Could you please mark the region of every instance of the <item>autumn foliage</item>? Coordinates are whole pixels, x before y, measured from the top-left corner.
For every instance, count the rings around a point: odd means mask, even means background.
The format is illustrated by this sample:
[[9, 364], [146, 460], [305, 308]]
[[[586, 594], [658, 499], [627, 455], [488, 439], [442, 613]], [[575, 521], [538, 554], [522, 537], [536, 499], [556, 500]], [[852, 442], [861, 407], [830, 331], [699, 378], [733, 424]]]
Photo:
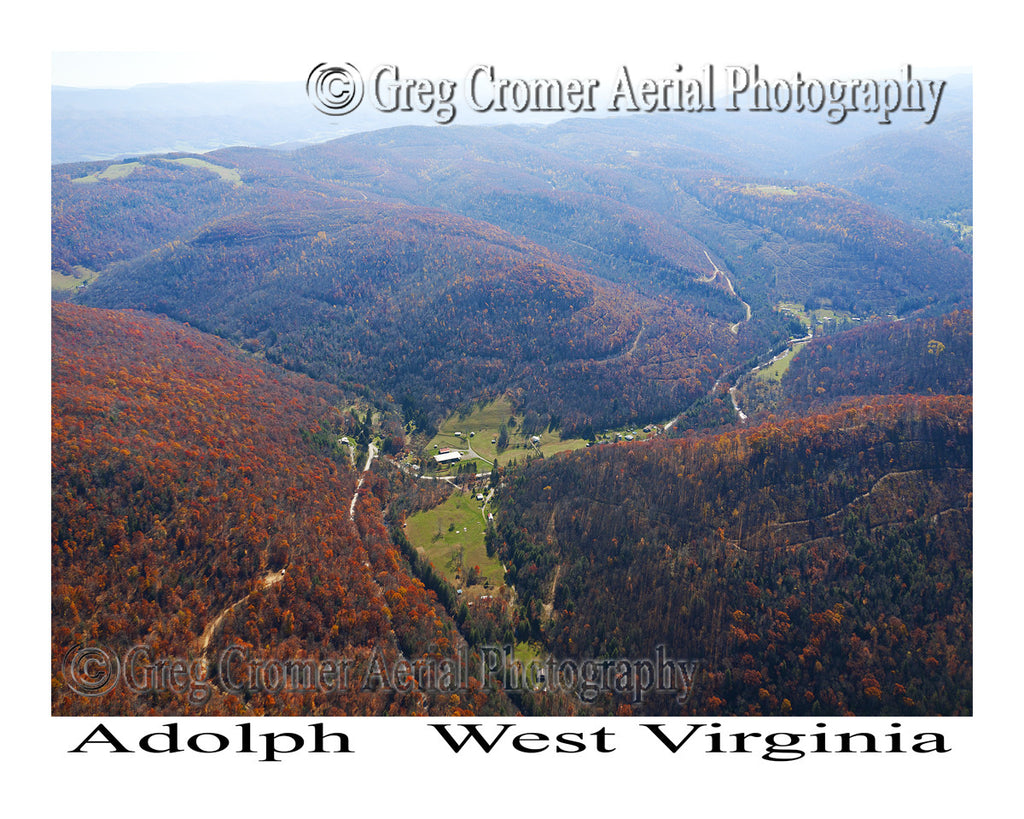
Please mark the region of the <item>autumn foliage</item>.
[[950, 714], [971, 712], [971, 633], [972, 429], [970, 397], [902, 397], [855, 404], [831, 413], [765, 423], [750, 429], [712, 436], [598, 447], [533, 463], [516, 473], [498, 528], [498, 548], [535, 627], [558, 657], [651, 657], [660, 644], [673, 656], [698, 660], [702, 668], [691, 698], [681, 706], [670, 698], [647, 703], [651, 713], [775, 714]]
[[[452, 621], [402, 561], [383, 524], [380, 499], [388, 489], [371, 476], [353, 521], [348, 514], [356, 477], [349, 465], [315, 450], [304, 433], [328, 425], [344, 431], [343, 396], [337, 390], [263, 364], [181, 324], [137, 313], [104, 311], [58, 304], [53, 307], [52, 579], [53, 711], [60, 714], [275, 713], [448, 713], [455, 707], [445, 691], [365, 689], [361, 684], [368, 661], [452, 654], [462, 642]], [[188, 691], [131, 691], [121, 684], [99, 698], [81, 697], [71, 689], [63, 661], [77, 645], [100, 645], [123, 659], [132, 647], [143, 647], [151, 658], [215, 664], [229, 647], [261, 662], [301, 658], [348, 658], [353, 662], [350, 684], [330, 693], [252, 690], [238, 693], [216, 686], [202, 702], [190, 701]], [[492, 694], [462, 692], [457, 712], [497, 708]]]

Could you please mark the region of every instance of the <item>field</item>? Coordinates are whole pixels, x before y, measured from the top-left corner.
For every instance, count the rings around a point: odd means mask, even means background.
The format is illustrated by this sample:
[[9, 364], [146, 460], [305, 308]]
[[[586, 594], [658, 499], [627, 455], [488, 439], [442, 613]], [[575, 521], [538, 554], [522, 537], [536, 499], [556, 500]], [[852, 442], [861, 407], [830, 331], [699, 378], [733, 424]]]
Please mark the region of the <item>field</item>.
[[[191, 167], [206, 169], [216, 174], [225, 181], [237, 187], [243, 184], [240, 176], [237, 170], [212, 163], [196, 157], [182, 157], [175, 159], [167, 160], [174, 163]], [[73, 180], [77, 183], [93, 183], [103, 180], [112, 180], [127, 177], [143, 163], [136, 162], [113, 163], [102, 170]]]
[[532, 663], [543, 664], [547, 658], [547, 654], [538, 643], [517, 642], [514, 647], [514, 659], [526, 667]]
[[754, 375], [755, 378], [764, 381], [780, 381], [789, 367], [792, 361], [799, 352], [803, 344], [795, 344], [781, 357], [767, 366], [761, 368]]
[[81, 285], [86, 285], [95, 280], [99, 276], [98, 272], [79, 265], [74, 267], [79, 276], [70, 276], [51, 270], [51, 289], [57, 291], [67, 291], [74, 290]]
[[237, 187], [243, 184], [240, 176], [237, 170], [219, 165], [194, 157], [185, 157], [181, 158], [170, 160], [171, 161], [180, 164], [198, 168], [203, 168], [212, 171], [225, 181]]
[[829, 321], [837, 322], [862, 320], [848, 311], [838, 310], [824, 306], [807, 311], [804, 304], [783, 301], [777, 304], [776, 309], [785, 314], [799, 320], [808, 330], [824, 324]]
[[783, 301], [776, 305], [776, 309], [785, 314], [796, 318], [808, 328], [812, 321], [805, 311], [803, 304], [792, 302], [787, 302]]
[[[474, 494], [456, 492], [443, 503], [433, 509], [413, 515], [407, 520], [405, 534], [412, 545], [423, 552], [447, 581], [457, 588], [463, 587], [466, 574], [472, 566], [479, 566], [481, 575], [491, 587], [496, 588], [504, 582], [504, 572], [498, 559], [487, 556], [484, 542], [485, 524], [480, 502], [476, 500]], [[461, 549], [461, 571], [459, 558]]]
[[800, 192], [794, 188], [774, 185], [758, 184], [748, 184], [743, 189], [744, 193], [753, 195], [770, 197], [777, 196], [797, 196]]
[[[533, 436], [522, 432], [523, 416], [513, 414], [512, 407], [507, 398], [503, 397], [485, 404], [476, 406], [467, 414], [453, 414], [441, 424], [436, 435], [427, 445], [425, 457], [432, 458], [440, 448], [448, 447], [466, 452], [469, 444], [479, 457], [478, 464], [482, 463], [483, 468], [477, 471], [488, 471], [496, 456], [502, 462], [524, 457], [528, 453], [542, 453], [545, 457], [560, 452], [583, 448], [587, 443], [582, 439], [560, 439], [558, 431], [536, 431], [537, 443], [532, 441]], [[508, 427], [508, 446], [500, 453], [496, 443], [503, 423]], [[455, 472], [457, 465], [448, 471]]]
[[78, 183], [93, 183], [102, 179], [107, 180], [117, 179], [125, 177], [131, 174], [142, 163], [136, 162], [113, 163], [101, 171], [97, 171], [86, 176], [77, 178], [71, 181]]

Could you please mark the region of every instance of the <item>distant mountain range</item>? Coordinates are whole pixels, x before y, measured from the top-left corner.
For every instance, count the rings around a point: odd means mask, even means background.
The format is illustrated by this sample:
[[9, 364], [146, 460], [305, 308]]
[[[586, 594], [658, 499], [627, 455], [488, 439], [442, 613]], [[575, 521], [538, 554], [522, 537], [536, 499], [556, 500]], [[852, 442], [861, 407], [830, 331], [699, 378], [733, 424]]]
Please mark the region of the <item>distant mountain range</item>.
[[[379, 113], [365, 105], [342, 117], [328, 117], [318, 112], [307, 98], [304, 81], [290, 82], [225, 82], [141, 85], [122, 89], [100, 89], [53, 86], [51, 93], [51, 157], [54, 164], [174, 151], [202, 152], [232, 145], [269, 146], [319, 142], [359, 132], [406, 125], [430, 125], [430, 118], [416, 113]], [[873, 119], [849, 117], [838, 127], [809, 115], [740, 115], [724, 112], [721, 103], [715, 112], [673, 114], [678, 126], [690, 129], [690, 139], [695, 145], [712, 140], [741, 152], [757, 154], [760, 172], [774, 174], [795, 173], [833, 153], [879, 134]], [[946, 122], [972, 108], [972, 81], [970, 75], [949, 77], [936, 122], [925, 130], [948, 130]], [[562, 114], [494, 112], [474, 117], [472, 111], [462, 110], [454, 125], [481, 125], [548, 124], [566, 117]], [[897, 118], [886, 130], [898, 132], [919, 126], [919, 120]], [[606, 113], [577, 119], [608, 118]], [[766, 124], [771, 139], [762, 140]]]

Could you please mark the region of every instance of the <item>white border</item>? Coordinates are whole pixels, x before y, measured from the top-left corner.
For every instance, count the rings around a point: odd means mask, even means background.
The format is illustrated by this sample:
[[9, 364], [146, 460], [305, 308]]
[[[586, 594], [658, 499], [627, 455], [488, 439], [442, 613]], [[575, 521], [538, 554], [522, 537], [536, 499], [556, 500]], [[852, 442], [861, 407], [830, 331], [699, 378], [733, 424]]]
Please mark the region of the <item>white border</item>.
[[[16, 248], [8, 274], [4, 339], [9, 369], [5, 519], [13, 523], [4, 607], [14, 645], [4, 673], [6, 736], [17, 791], [32, 785], [27, 770], [47, 771], [32, 796], [72, 809], [143, 810], [148, 817], [232, 806], [269, 812], [368, 807], [430, 815], [564, 810], [665, 808], [676, 812], [716, 808], [729, 817], [743, 808], [796, 816], [854, 816], [874, 808], [951, 816], [997, 800], [1010, 789], [1019, 660], [1007, 627], [1014, 623], [1020, 540], [1009, 468], [1020, 463], [1015, 367], [1020, 290], [1011, 241], [1018, 234], [1019, 136], [1009, 119], [1020, 107], [1013, 25], [999, 19], [994, 2], [945, 9], [872, 0], [850, 6], [803, 2], [702, 6], [636, 1], [618, 6], [521, 1], [496, 10], [478, 3], [391, 3], [374, 11], [341, 3], [224, 7], [190, 1], [147, 7], [134, 2], [52, 3], [31, 12], [27, 32], [10, 20], [4, 66], [8, 87], [4, 133], [9, 174], [6, 246]], [[42, 270], [49, 252], [48, 145], [50, 51], [93, 50], [176, 51], [184, 44], [204, 52], [223, 52], [234, 65], [258, 65], [265, 60], [305, 67], [320, 59], [399, 60], [441, 73], [482, 60], [506, 66], [510, 74], [583, 75], [623, 61], [640, 66], [653, 60], [772, 65], [818, 75], [901, 64], [974, 66], [976, 100], [976, 431], [976, 717], [923, 721], [923, 729], [945, 732], [955, 752], [940, 756], [811, 757], [792, 763], [766, 763], [753, 756], [674, 756], [625, 741], [637, 720], [603, 721], [623, 736], [623, 747], [613, 754], [463, 757], [445, 751], [427, 726], [411, 720], [348, 720], [358, 753], [337, 764], [333, 759], [261, 765], [243, 757], [181, 755], [159, 760], [66, 754], [97, 721], [50, 718], [47, 687], [49, 663], [48, 286]], [[549, 719], [528, 723], [585, 731], [593, 721]], [[764, 732], [764, 719], [742, 724]]]

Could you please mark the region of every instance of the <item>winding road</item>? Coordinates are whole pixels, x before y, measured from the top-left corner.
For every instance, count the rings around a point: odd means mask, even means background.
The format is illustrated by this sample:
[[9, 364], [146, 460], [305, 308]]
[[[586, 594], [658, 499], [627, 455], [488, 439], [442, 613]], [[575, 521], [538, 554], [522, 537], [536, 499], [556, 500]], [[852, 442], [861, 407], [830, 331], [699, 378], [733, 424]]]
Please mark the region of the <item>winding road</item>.
[[[749, 372], [739, 377], [741, 378], [749, 376], [792, 353], [796, 345], [808, 342], [813, 339], [813, 332], [799, 338], [789, 338], [786, 349], [767, 361], [756, 365]], [[712, 276], [701, 281], [709, 282], [720, 277], [724, 280], [730, 294], [739, 298], [727, 274], [719, 269], [706, 250], [705, 254], [714, 269]], [[741, 410], [736, 399], [737, 386], [733, 384], [728, 391], [733, 408], [741, 422], [745, 423], [749, 417]], [[750, 320], [751, 316], [751, 309], [749, 304], [740, 299], [746, 310], [746, 318], [730, 326], [731, 333], [737, 334], [740, 325]], [[683, 413], [680, 413], [665, 424], [664, 429], [668, 430], [679, 421]], [[714, 383], [708, 396], [714, 396], [720, 385], [724, 376], [720, 376]]]
[[360, 491], [364, 483], [366, 473], [369, 469], [374, 459], [378, 453], [376, 448], [372, 442], [368, 447], [368, 455], [366, 463], [361, 473], [354, 492], [350, 506], [350, 519], [354, 519], [354, 514], [356, 505]]
[[[714, 271], [711, 279], [704, 279], [701, 281], [710, 281], [719, 278], [724, 281], [728, 292], [734, 297], [739, 298], [731, 281], [726, 273], [719, 269], [706, 250], [704, 250], [705, 255], [712, 266]], [[733, 334], [738, 334], [738, 330], [741, 325], [751, 319], [752, 312], [749, 304], [740, 299], [741, 304], [744, 306], [746, 315], [744, 319], [731, 325], [730, 329]]]
[[211, 621], [207, 625], [197, 643], [198, 652], [201, 658], [200, 664], [201, 678], [205, 678], [209, 663], [206, 655], [212, 638], [229, 613], [243, 604], [254, 594], [268, 588], [284, 579], [286, 572], [286, 568], [276, 572], [271, 572], [264, 576], [262, 588], [248, 594], [226, 607]]
[[[734, 287], [727, 274], [718, 268], [706, 249], [704, 254], [713, 268], [713, 272], [709, 277], [699, 280], [708, 283], [720, 279], [724, 281], [727, 289], [730, 294], [739, 299]], [[734, 335], [738, 334], [739, 326], [751, 320], [752, 314], [750, 305], [741, 299], [746, 314], [744, 319], [731, 325], [730, 330]], [[741, 421], [746, 421], [747, 417], [740, 409], [735, 399], [734, 391], [736, 389], [734, 385], [730, 390], [730, 396], [733, 406]], [[667, 431], [678, 422], [683, 413], [681, 412], [665, 424], [664, 430]], [[708, 396], [714, 396], [722, 380], [721, 375], [714, 383]]]

